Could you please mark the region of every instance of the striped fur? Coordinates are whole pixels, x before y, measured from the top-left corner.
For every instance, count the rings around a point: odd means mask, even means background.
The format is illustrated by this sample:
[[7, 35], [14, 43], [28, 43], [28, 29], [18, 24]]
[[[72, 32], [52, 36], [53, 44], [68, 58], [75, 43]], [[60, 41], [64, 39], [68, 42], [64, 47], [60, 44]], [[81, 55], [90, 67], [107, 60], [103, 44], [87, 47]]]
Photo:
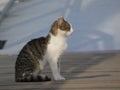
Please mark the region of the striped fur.
[[17, 58], [15, 69], [15, 73], [16, 77], [15, 76], [16, 81], [20, 81], [18, 82], [23, 81], [42, 81], [46, 80], [47, 81], [48, 79], [48, 81], [51, 79], [46, 76], [43, 80], [42, 79], [42, 77], [40, 75], [40, 65], [39, 60], [43, 60], [45, 52], [46, 52], [47, 46], [49, 39], [49, 37], [40, 37], [42, 38], [34, 39], [32, 40], [25, 45], [19, 54]]
[[60, 56], [64, 51], [67, 45], [66, 42], [67, 35], [68, 36], [73, 32], [72, 29], [71, 25], [61, 17], [59, 19], [54, 22], [49, 33], [46, 37], [42, 37], [35, 39], [34, 39], [30, 41], [23, 47], [18, 56], [15, 65], [15, 78], [16, 82], [23, 82], [40, 81], [49, 81], [51, 80], [48, 76], [44, 75], [41, 73], [44, 68], [44, 67], [47, 63], [50, 64], [50, 67], [52, 71], [54, 79], [57, 80], [64, 80], [64, 79], [60, 74], [60, 72], [58, 72], [58, 68], [57, 63], [58, 63], [58, 59]]

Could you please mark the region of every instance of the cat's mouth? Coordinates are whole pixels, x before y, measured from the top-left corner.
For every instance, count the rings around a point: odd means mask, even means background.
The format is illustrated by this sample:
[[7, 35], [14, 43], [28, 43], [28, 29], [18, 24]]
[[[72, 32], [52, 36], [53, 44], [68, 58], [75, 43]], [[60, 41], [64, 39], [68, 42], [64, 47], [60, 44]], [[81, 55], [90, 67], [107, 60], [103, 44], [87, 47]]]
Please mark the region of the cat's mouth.
[[67, 36], [71, 36], [73, 33], [73, 29], [70, 30], [70, 31], [66, 33]]
[[73, 30], [72, 25], [70, 23], [71, 28], [70, 31], [70, 35], [72, 35], [74, 31]]
[[71, 31], [71, 36], [73, 33], [73, 28]]

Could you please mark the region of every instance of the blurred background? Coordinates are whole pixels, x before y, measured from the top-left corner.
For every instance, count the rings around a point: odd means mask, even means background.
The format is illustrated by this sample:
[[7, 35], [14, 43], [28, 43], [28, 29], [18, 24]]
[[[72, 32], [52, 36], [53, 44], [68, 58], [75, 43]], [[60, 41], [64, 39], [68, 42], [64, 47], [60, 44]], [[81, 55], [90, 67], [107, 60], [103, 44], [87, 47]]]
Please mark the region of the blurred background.
[[51, 25], [59, 16], [63, 16], [66, 20], [72, 24], [74, 31], [74, 33], [68, 39], [68, 48], [65, 52], [98, 52], [113, 51], [120, 50], [120, 0], [0, 0], [0, 55], [5, 55], [3, 54], [11, 55], [18, 54], [22, 47], [29, 41], [34, 38], [45, 36], [47, 35], [50, 29]]

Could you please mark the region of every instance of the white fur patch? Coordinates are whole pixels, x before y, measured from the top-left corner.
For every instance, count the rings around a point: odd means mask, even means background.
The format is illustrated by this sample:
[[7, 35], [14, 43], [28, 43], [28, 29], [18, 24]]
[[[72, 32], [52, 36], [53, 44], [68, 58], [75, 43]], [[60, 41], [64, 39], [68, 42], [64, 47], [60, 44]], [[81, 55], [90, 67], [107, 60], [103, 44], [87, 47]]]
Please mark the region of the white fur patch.
[[[59, 34], [57, 36], [51, 35], [53, 34], [50, 34], [51, 38], [49, 43], [47, 47], [47, 54], [49, 54], [49, 57], [53, 59], [54, 57], [54, 59], [58, 59], [59, 57], [64, 51], [67, 47], [66, 38], [66, 37], [61, 36], [59, 31]], [[62, 31], [61, 34], [63, 33]]]
[[47, 59], [53, 74], [54, 78], [54, 80], [65, 80], [65, 78], [60, 75], [59, 66], [58, 68], [57, 62], [58, 64], [58, 59], [60, 56], [64, 51], [67, 47], [66, 39], [67, 38], [63, 36], [63, 32], [60, 32], [62, 30], [59, 30], [59, 32], [60, 33], [55, 36], [51, 34], [50, 35], [51, 37], [49, 43], [47, 47], [46, 58]]
[[46, 60], [48, 60], [48, 62], [50, 65], [50, 67], [51, 69], [55, 80], [65, 80], [65, 78], [60, 75], [59, 66], [58, 68], [57, 62], [58, 64], [58, 59], [63, 52], [64, 52], [67, 47], [67, 41], [66, 43], [67, 36], [71, 35], [73, 32], [72, 26], [71, 25], [71, 30], [68, 32], [58, 29], [57, 35], [55, 36], [50, 33], [49, 32], [50, 36], [50, 40], [48, 45], [47, 46], [47, 51], [45, 57], [46, 55]]

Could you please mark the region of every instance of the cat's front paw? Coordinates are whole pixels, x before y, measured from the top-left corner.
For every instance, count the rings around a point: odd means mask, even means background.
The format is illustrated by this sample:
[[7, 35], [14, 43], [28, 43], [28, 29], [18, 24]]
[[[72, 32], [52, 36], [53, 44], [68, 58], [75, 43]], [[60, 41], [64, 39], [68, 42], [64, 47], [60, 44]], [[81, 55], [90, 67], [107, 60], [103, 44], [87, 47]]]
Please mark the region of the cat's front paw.
[[61, 76], [60, 79], [61, 80], [67, 80], [65, 78]]
[[61, 76], [57, 77], [56, 76], [55, 80], [65, 80], [65, 78]]

